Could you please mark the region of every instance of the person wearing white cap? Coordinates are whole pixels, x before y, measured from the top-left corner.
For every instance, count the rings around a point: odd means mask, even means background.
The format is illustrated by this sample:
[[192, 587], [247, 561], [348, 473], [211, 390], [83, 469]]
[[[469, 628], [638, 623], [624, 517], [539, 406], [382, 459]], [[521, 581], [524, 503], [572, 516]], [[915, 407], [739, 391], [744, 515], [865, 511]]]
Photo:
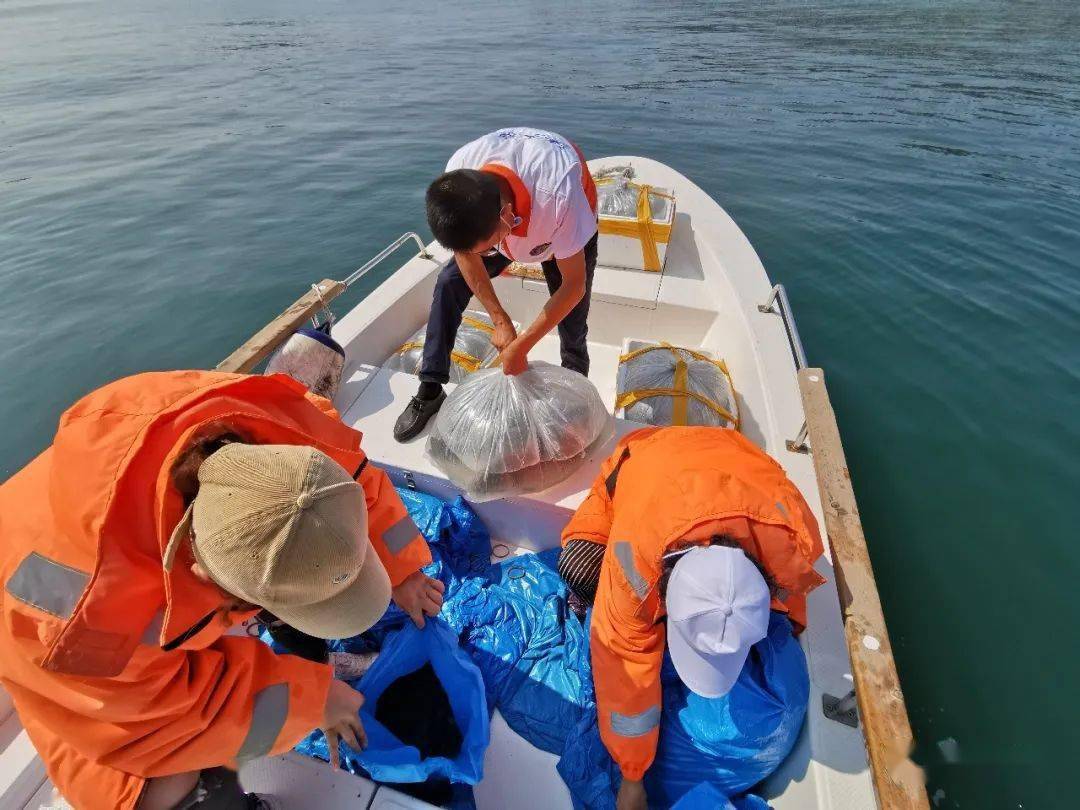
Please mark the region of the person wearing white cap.
[[666, 649], [683, 684], [706, 699], [727, 695], [738, 681], [751, 648], [767, 636], [771, 610], [785, 612], [797, 633], [806, 626], [805, 594], [824, 581], [812, 566], [823, 550], [817, 524], [801, 494], [772, 459], [735, 430], [709, 427], [673, 427], [641, 429], [625, 436], [604, 465], [589, 494], [563, 531], [559, 571], [569, 586], [571, 606], [580, 614], [591, 604], [590, 644], [601, 737], [623, 775], [617, 799], [617, 810], [644, 810], [648, 802], [643, 779], [656, 753], [661, 710], [660, 669]]
[[[257, 376], [198, 371], [137, 374], [90, 393], [64, 413], [52, 445], [0, 487], [0, 678], [55, 787], [79, 810], [255, 810], [272, 805], [241, 790], [234, 770], [248, 759], [286, 752], [315, 728], [323, 728], [336, 766], [339, 738], [361, 748], [365, 738], [358, 714], [364, 696], [338, 679], [321, 640], [357, 635], [379, 620], [393, 600], [420, 625], [441, 608], [443, 584], [423, 575], [431, 552], [384, 472], [368, 462], [356, 431], [343, 424], [329, 402], [283, 375]], [[323, 645], [312, 655], [275, 654], [263, 641], [227, 631], [265, 611], [291, 633]]]

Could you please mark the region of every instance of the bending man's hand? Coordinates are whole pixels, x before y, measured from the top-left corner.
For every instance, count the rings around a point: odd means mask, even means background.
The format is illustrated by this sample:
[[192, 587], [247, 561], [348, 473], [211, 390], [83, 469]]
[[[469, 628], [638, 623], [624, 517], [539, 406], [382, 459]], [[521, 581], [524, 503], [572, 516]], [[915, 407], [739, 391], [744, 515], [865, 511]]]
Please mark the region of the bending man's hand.
[[500, 364], [505, 374], [509, 376], [514, 376], [523, 372], [528, 368], [528, 350], [520, 339], [514, 341], [503, 350], [500, 355]]
[[428, 577], [419, 569], [392, 590], [392, 598], [394, 603], [409, 615], [418, 628], [423, 628], [425, 624], [424, 615], [433, 616], [437, 615], [441, 609], [443, 601], [444, 584], [439, 580]]
[[367, 738], [359, 717], [359, 712], [365, 701], [364, 695], [340, 680], [331, 680], [323, 712], [323, 721], [321, 727], [327, 742], [331, 766], [336, 769], [340, 766], [339, 741], [343, 739], [354, 750], [359, 751], [366, 747]]
[[490, 339], [491, 344], [500, 352], [507, 348], [517, 337], [517, 333], [512, 322], [508, 319], [502, 319], [494, 321], [494, 331]]

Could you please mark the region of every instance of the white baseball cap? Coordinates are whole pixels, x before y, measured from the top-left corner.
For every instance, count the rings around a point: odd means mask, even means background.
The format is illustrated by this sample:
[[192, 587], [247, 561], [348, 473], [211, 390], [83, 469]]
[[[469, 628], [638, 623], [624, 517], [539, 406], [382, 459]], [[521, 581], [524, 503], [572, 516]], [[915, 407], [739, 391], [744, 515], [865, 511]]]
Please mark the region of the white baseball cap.
[[771, 599], [768, 586], [760, 572], [741, 549], [722, 546], [696, 547], [685, 554], [675, 564], [668, 583], [666, 597], [668, 650], [678, 675], [693, 692], [707, 698], [719, 697], [728, 693], [737, 681], [751, 647], [767, 636]]

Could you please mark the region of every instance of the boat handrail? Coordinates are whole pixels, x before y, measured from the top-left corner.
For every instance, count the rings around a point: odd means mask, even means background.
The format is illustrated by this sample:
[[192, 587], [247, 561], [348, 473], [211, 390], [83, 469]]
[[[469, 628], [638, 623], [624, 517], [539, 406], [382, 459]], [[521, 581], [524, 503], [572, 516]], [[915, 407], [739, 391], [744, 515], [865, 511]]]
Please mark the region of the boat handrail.
[[373, 268], [410, 240], [414, 240], [419, 247], [418, 257], [434, 260], [421, 238], [416, 232], [409, 231], [402, 235], [342, 281], [327, 279], [312, 285], [310, 290], [294, 302], [283, 312], [256, 333], [217, 366], [217, 370], [241, 373], [248, 372], [266, 358], [305, 322], [310, 319], [314, 322], [318, 312], [328, 312], [330, 303]]
[[415, 241], [419, 248], [418, 257], [429, 259], [433, 258], [426, 248], [425, 244], [416, 232], [410, 231], [403, 234], [379, 253], [347, 277], [342, 282], [347, 289], [373, 268], [384, 260], [404, 244], [411, 239]]
[[[766, 303], [758, 306], [759, 312], [780, 314], [796, 366], [796, 371], [806, 368], [808, 363], [796, 323], [792, 314], [790, 304], [785, 287], [781, 282], [773, 287]], [[773, 308], [778, 300], [780, 305], [778, 311]]]

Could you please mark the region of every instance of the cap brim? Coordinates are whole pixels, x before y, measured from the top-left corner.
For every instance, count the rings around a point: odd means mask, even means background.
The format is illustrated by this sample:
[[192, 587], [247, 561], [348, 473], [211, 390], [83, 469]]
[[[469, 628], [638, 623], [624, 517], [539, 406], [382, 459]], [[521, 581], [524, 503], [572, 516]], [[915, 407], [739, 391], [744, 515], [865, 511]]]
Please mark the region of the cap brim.
[[331, 598], [314, 604], [293, 607], [275, 606], [273, 612], [275, 616], [297, 630], [312, 636], [325, 639], [349, 638], [370, 629], [385, 613], [391, 600], [391, 583], [384, 566], [369, 541], [364, 562], [356, 579], [348, 588]]
[[667, 648], [677, 673], [684, 684], [697, 695], [706, 698], [716, 698], [724, 696], [734, 687], [745, 664], [751, 645], [745, 645], [729, 653], [704, 655], [691, 645], [688, 639], [679, 632], [673, 632], [669, 622], [667, 638]]

